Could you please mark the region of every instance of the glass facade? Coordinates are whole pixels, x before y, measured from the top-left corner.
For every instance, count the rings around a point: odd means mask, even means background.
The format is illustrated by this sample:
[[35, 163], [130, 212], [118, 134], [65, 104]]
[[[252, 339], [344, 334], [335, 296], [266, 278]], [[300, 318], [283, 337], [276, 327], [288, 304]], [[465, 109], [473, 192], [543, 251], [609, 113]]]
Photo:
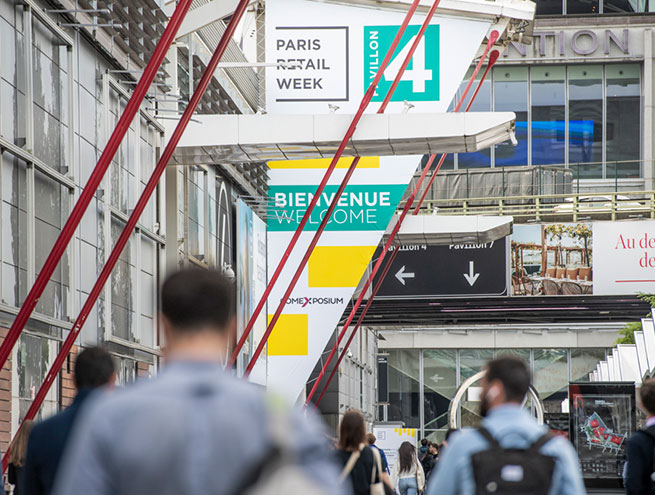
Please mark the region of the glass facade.
[[[519, 357], [529, 364], [533, 377], [533, 383], [548, 413], [561, 413], [561, 403], [567, 397], [569, 381], [588, 381], [588, 375], [595, 369], [598, 362], [606, 358], [606, 350], [602, 348], [576, 349], [426, 349], [422, 350], [386, 349], [382, 352], [388, 354], [389, 390], [389, 402], [386, 420], [403, 422], [405, 426], [422, 430], [420, 435], [441, 442], [449, 424], [448, 410], [458, 388], [465, 380], [483, 369], [486, 362], [501, 355], [511, 355]], [[480, 403], [471, 401], [465, 396], [459, 412], [463, 425], [474, 425], [479, 419], [478, 408]]]
[[655, 2], [652, 0], [537, 0], [537, 15], [588, 14], [586, 15], [609, 14], [616, 14], [623, 15], [635, 13], [655, 12]]
[[[517, 147], [508, 142], [484, 151], [457, 155], [443, 167], [464, 169], [469, 168], [541, 165], [564, 166], [572, 169], [575, 179], [611, 179], [638, 178], [642, 177], [641, 155], [641, 66], [637, 64], [586, 64], [575, 65], [496, 66], [488, 77], [471, 107], [471, 111], [511, 111], [516, 113], [516, 127]], [[458, 102], [470, 76], [470, 70], [454, 100]]]

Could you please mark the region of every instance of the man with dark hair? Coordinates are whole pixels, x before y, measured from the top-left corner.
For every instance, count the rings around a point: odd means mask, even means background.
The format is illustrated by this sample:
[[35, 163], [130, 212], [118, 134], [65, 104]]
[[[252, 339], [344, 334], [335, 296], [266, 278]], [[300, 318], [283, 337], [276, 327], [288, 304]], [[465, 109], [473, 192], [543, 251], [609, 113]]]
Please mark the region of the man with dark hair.
[[638, 405], [647, 416], [644, 429], [636, 432], [629, 438], [626, 448], [627, 461], [625, 475], [626, 495], [650, 495], [655, 492], [655, 484], [652, 479], [655, 447], [655, 379], [648, 379], [643, 381], [638, 394]]
[[[547, 438], [547, 428], [538, 424], [532, 416], [520, 406], [528, 390], [531, 382], [529, 370], [523, 361], [514, 357], [502, 357], [487, 363], [486, 374], [482, 381], [481, 400], [482, 429], [458, 431], [453, 435], [440, 459], [428, 485], [427, 495], [447, 494], [472, 495], [483, 491], [476, 491], [476, 473], [473, 465], [483, 452], [502, 453], [504, 449], [527, 449], [534, 446], [534, 452], [529, 452], [531, 458], [537, 457], [549, 458], [554, 468], [550, 477], [549, 495], [580, 495], [586, 493], [577, 456], [571, 444], [562, 437]], [[508, 465], [502, 476], [510, 476], [509, 482], [531, 480], [538, 473], [526, 472], [514, 465]], [[495, 482], [494, 490], [498, 487], [498, 493], [503, 493]], [[490, 489], [488, 484], [478, 488]], [[523, 491], [519, 493], [537, 493]]]
[[77, 394], [72, 404], [64, 411], [34, 426], [29, 438], [26, 459], [23, 471], [23, 490], [22, 495], [48, 495], [52, 491], [58, 467], [72, 428], [81, 406], [85, 403], [93, 391], [101, 387], [113, 385], [116, 377], [112, 357], [104, 350], [97, 347], [84, 349], [78, 356], [75, 363], [74, 378]]
[[279, 489], [270, 493], [317, 493], [342, 494], [345, 488], [339, 483], [339, 473], [322, 430], [311, 415], [306, 419], [302, 411], [288, 412], [281, 401], [268, 398], [256, 387], [224, 371], [222, 363], [236, 337], [234, 285], [219, 273], [211, 270], [187, 269], [173, 274], [164, 282], [161, 293], [161, 322], [165, 337], [163, 370], [152, 380], [138, 382], [92, 404], [76, 428], [56, 484], [55, 495], [115, 495], [246, 494], [267, 481], [277, 486], [288, 486], [292, 481], [297, 485], [320, 487], [320, 491], [304, 489]]

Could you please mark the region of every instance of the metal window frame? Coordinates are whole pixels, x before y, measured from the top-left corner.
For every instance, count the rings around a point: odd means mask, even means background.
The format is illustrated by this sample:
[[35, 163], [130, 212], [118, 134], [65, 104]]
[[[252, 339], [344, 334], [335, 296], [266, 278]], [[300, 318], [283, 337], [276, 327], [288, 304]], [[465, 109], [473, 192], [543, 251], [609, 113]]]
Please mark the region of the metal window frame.
[[[153, 319], [152, 336], [153, 348], [141, 344], [143, 330], [139, 322], [141, 311], [141, 287], [140, 276], [143, 260], [141, 241], [143, 237], [155, 242], [155, 258], [152, 263], [156, 270], [153, 297], [157, 307], [159, 302], [157, 286], [162, 268], [160, 261], [161, 250], [165, 248], [165, 238], [139, 221], [130, 239], [130, 243], [134, 243], [135, 257], [134, 262], [136, 277], [134, 281], [134, 293], [130, 310], [136, 319], [134, 341], [115, 336], [112, 331], [112, 317], [111, 284], [105, 284], [103, 289], [105, 302], [104, 309], [104, 340], [151, 354], [160, 355], [157, 348], [159, 325], [157, 319]], [[135, 171], [130, 178], [133, 191], [138, 194], [141, 183], [141, 156], [140, 151], [141, 129], [141, 118], [145, 119], [148, 126], [154, 129], [155, 142], [152, 143], [155, 151], [163, 140], [164, 128], [145, 108], [148, 103], [144, 102], [133, 124], [135, 144], [132, 149], [130, 168]], [[112, 188], [110, 171], [103, 179], [104, 197], [103, 195], [104, 249], [106, 263], [113, 246], [111, 231], [112, 219], [126, 224], [130, 215], [112, 204], [111, 195]], [[107, 70], [102, 76], [103, 121], [105, 138], [107, 138], [113, 127], [110, 123], [112, 90], [116, 95], [120, 104], [121, 100], [129, 100], [130, 94]], [[159, 200], [155, 200], [155, 223], [161, 225], [162, 219], [161, 204]], [[154, 198], [160, 198], [162, 191], [162, 185], [158, 185]], [[131, 201], [135, 198], [128, 198], [128, 206], [132, 206]]]

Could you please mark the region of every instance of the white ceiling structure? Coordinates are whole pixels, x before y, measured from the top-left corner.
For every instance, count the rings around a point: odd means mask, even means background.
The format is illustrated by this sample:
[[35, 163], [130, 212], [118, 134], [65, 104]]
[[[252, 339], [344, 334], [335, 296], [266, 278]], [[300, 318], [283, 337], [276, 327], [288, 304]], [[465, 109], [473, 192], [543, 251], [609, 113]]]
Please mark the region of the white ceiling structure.
[[[179, 165], [203, 164], [221, 162], [255, 162], [333, 157], [354, 116], [346, 114], [327, 114], [323, 115], [199, 115], [190, 123], [177, 148], [171, 163]], [[434, 153], [475, 152], [514, 138], [515, 113], [510, 112], [482, 112], [478, 113], [412, 114], [374, 114], [364, 115], [342, 156], [371, 156], [420, 155]], [[168, 137], [175, 127], [175, 121], [167, 121], [166, 128]]]

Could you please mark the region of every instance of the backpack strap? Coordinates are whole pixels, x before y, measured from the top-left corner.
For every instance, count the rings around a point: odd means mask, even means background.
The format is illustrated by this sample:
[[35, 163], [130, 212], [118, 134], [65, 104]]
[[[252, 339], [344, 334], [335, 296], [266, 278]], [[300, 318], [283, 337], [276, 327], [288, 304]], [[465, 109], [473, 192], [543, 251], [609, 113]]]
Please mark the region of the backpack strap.
[[554, 434], [553, 436], [549, 431], [541, 436], [530, 446], [528, 450], [529, 450], [536, 453], [537, 452], [547, 443], [552, 439], [554, 438]]
[[342, 482], [349, 476], [351, 472], [358, 460], [360, 456], [360, 450], [351, 453], [351, 455], [343, 469], [340, 478]]
[[376, 480], [379, 476], [382, 471], [381, 456], [377, 448], [370, 446], [369, 448], [371, 451], [374, 458], [374, 466], [372, 472], [371, 485], [375, 484]]
[[485, 438], [492, 448], [501, 448], [500, 444], [487, 429], [482, 426], [481, 426], [476, 430]]

